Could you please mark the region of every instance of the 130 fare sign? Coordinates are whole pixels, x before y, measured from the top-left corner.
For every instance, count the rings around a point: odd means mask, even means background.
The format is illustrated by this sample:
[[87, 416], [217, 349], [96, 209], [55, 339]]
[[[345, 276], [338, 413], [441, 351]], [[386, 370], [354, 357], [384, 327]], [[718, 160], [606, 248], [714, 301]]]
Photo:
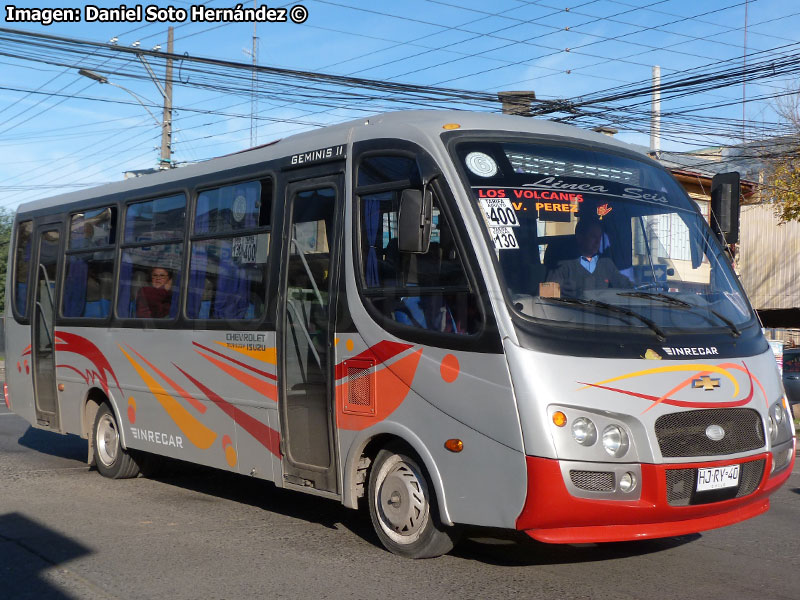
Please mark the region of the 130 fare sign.
[[496, 250], [518, 249], [518, 243], [513, 228], [519, 226], [517, 215], [510, 199], [506, 198], [481, 198], [480, 203], [486, 219]]

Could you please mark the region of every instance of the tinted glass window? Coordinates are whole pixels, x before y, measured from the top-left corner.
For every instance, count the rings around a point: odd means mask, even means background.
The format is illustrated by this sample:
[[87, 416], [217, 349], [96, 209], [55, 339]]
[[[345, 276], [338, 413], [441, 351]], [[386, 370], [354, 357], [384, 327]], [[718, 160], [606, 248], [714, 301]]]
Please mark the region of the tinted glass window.
[[427, 252], [420, 254], [400, 252], [398, 244], [398, 215], [403, 188], [410, 182], [420, 182], [419, 172], [415, 160], [403, 157], [369, 157], [359, 166], [359, 184], [389, 183], [391, 178], [398, 179], [398, 189], [360, 196], [360, 208], [361, 282], [367, 299], [377, 310], [399, 324], [441, 333], [462, 334], [476, 333], [480, 328], [481, 320], [476, 297], [469, 284], [451, 228], [435, 194], [433, 200], [431, 239]]
[[389, 156], [371, 156], [363, 159], [359, 167], [358, 176], [358, 185], [362, 186], [393, 182], [408, 181], [413, 188], [420, 185], [418, 168], [415, 160], [409, 157]]
[[198, 196], [191, 255], [187, 308], [187, 317], [194, 319], [258, 319], [263, 316], [266, 294], [266, 279], [269, 242], [269, 227], [272, 204], [272, 180], [240, 182], [239, 183], [201, 192]]
[[128, 207], [125, 222], [125, 229], [124, 242], [140, 242], [182, 238], [185, 224], [185, 198], [183, 194], [133, 204]]
[[188, 318], [205, 319], [257, 319], [263, 315], [265, 296], [265, 267], [268, 253], [269, 233], [193, 242], [191, 265], [187, 311]]
[[459, 143], [456, 153], [468, 178], [473, 201], [487, 231], [491, 250], [495, 253], [511, 307], [523, 315], [581, 329], [652, 329], [660, 336], [662, 331], [716, 328], [736, 333], [736, 327], [749, 322], [754, 317], [725, 256], [683, 189], [666, 171], [647, 161], [596, 150], [534, 144], [483, 141]]
[[115, 242], [114, 230], [116, 219], [116, 208], [108, 207], [80, 213], [72, 215], [70, 222], [69, 249], [71, 250], [110, 245]]
[[17, 230], [17, 236], [15, 254], [15, 265], [14, 286], [15, 305], [18, 313], [24, 317], [27, 315], [27, 297], [29, 270], [31, 258], [32, 240], [32, 233], [33, 229], [32, 220], [19, 223]]
[[790, 373], [795, 374], [800, 373], [800, 352], [796, 351], [785, 351], [783, 358], [783, 367], [784, 373]]
[[117, 304], [117, 313], [121, 317], [156, 319], [173, 318], [177, 315], [180, 288], [182, 244], [161, 244], [132, 248], [123, 252], [120, 270], [120, 289]]
[[198, 196], [194, 227], [194, 234], [222, 233], [254, 228], [266, 223], [265, 219], [261, 217], [262, 211], [268, 215], [270, 207], [268, 202], [262, 202], [261, 182], [256, 181], [237, 184], [202, 192]]
[[62, 308], [62, 316], [67, 317], [103, 318], [110, 316], [113, 289], [114, 252], [109, 250], [93, 252], [85, 252], [69, 255], [67, 261]]

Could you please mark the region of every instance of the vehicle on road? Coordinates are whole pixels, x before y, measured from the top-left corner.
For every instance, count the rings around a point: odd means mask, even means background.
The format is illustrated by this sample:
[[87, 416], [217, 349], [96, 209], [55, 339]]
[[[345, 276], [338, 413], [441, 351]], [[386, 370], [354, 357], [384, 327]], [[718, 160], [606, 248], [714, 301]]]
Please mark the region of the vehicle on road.
[[133, 477], [157, 456], [172, 457], [268, 480], [281, 487], [367, 508], [381, 542], [396, 554], [418, 558], [450, 551], [463, 524], [524, 531], [537, 540], [556, 543], [602, 542], [682, 535], [735, 523], [767, 511], [770, 495], [789, 478], [794, 460], [796, 439], [774, 358], [726, 255], [697, 206], [663, 167], [618, 140], [553, 122], [468, 112], [418, 111], [384, 114], [315, 131], [207, 162], [23, 204], [15, 215], [6, 302], [7, 405], [35, 427], [88, 437], [89, 459], [106, 478]]
[[783, 354], [783, 383], [787, 399], [790, 405], [800, 404], [800, 348], [785, 348]]

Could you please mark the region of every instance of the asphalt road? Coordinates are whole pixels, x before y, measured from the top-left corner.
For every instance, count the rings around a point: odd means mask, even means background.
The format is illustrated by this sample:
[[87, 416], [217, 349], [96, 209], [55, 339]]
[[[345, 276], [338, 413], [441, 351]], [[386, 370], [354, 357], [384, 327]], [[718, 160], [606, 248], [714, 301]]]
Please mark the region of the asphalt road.
[[796, 467], [787, 485], [773, 496], [772, 508], [766, 515], [720, 530], [675, 539], [602, 545], [554, 546], [537, 543], [524, 536], [497, 536], [494, 532], [476, 531], [449, 556], [423, 561], [400, 559], [381, 549], [366, 516], [332, 502], [274, 488], [271, 484], [174, 462], [156, 479], [107, 480], [85, 466], [86, 441], [36, 430], [0, 407], [0, 599], [194, 599], [452, 598], [565, 598], [800, 599], [800, 468]]

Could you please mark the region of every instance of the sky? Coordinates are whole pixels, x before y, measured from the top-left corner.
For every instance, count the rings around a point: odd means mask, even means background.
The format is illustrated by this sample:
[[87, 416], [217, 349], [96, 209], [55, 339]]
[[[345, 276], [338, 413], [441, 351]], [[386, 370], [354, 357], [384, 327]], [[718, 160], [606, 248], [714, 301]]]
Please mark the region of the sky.
[[[504, 90], [533, 90], [541, 100], [574, 99], [635, 83], [648, 84], [654, 64], [660, 66], [663, 79], [683, 77], [694, 69], [711, 69], [768, 59], [782, 48], [800, 42], [800, 5], [785, 0], [433, 0], [304, 0], [268, 5], [287, 9], [287, 21], [256, 24], [258, 65], [492, 94]], [[172, 21], [87, 22], [86, 4], [23, 1], [12, 4], [18, 9], [73, 8], [80, 16], [79, 22], [45, 24], [15, 21], [6, 2], [0, 42], [0, 207], [12, 211], [22, 202], [122, 179], [126, 171], [153, 168], [158, 164], [163, 97], [135, 53], [111, 60], [108, 50], [56, 40], [43, 50], [38, 39], [17, 35], [26, 32], [105, 44], [113, 40], [118, 48], [166, 49], [168, 26], [174, 27], [174, 54], [252, 64], [253, 22], [190, 21], [192, 6], [211, 9], [236, 7], [231, 0], [165, 2], [127, 3], [127, 8], [170, 7], [186, 10], [187, 18], [172, 10]], [[351, 96], [280, 75], [258, 75], [258, 101], [253, 100], [250, 72], [177, 62], [174, 66], [173, 160], [179, 165], [205, 160], [318, 127], [407, 106], [390, 93]], [[665, 130], [662, 148], [681, 151], [760, 138], [782, 132], [771, 97], [795, 84], [792, 74], [743, 83], [738, 78], [722, 88], [663, 101], [662, 111], [680, 111]], [[608, 118], [622, 140], [648, 145], [646, 97], [636, 119]], [[165, 61], [156, 55], [145, 58], [157, 77], [163, 78]], [[105, 76], [107, 85], [77, 74], [81, 67]], [[96, 2], [98, 8], [120, 8], [121, 2]], [[740, 136], [743, 92], [746, 99], [745, 126]], [[713, 109], [686, 111], [692, 107], [714, 105]], [[478, 109], [500, 111], [483, 103]]]

